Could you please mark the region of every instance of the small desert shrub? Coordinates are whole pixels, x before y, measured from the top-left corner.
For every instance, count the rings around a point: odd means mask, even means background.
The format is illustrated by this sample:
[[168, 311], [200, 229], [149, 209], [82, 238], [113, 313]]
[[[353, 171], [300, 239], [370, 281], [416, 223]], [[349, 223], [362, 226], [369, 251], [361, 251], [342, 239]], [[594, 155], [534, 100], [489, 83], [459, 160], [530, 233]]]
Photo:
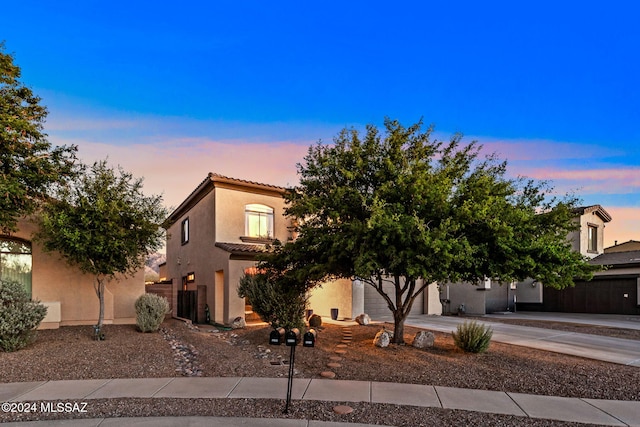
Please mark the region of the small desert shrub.
[[451, 332], [456, 346], [467, 352], [478, 353], [485, 352], [489, 347], [492, 335], [492, 329], [489, 327], [474, 321], [465, 321], [464, 323], [457, 326], [456, 332]]
[[166, 314], [170, 312], [169, 304], [166, 298], [153, 294], [142, 294], [135, 302], [136, 318], [136, 323], [141, 332], [152, 332], [157, 331], [160, 325], [164, 320]]
[[35, 336], [35, 329], [45, 317], [48, 309], [38, 301], [32, 301], [22, 285], [18, 283], [5, 281], [0, 281], [0, 350], [7, 352], [15, 351], [25, 347], [32, 341]]

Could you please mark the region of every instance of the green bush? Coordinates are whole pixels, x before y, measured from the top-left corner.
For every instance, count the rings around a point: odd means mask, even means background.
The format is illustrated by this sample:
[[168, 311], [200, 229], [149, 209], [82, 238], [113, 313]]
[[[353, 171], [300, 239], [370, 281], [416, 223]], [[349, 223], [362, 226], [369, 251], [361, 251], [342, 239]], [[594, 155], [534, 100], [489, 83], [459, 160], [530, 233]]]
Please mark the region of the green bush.
[[45, 317], [48, 309], [38, 301], [32, 301], [22, 285], [18, 283], [6, 281], [0, 281], [0, 350], [7, 352], [15, 351], [25, 347], [35, 338], [35, 329]]
[[485, 352], [489, 347], [493, 332], [491, 328], [475, 321], [466, 321], [462, 324], [457, 326], [456, 332], [451, 332], [456, 346], [467, 352], [478, 353]]
[[141, 332], [154, 332], [158, 330], [166, 315], [170, 310], [169, 304], [166, 298], [154, 294], [148, 293], [140, 296], [135, 302], [136, 318], [136, 324]]
[[254, 275], [245, 275], [241, 278], [238, 290], [238, 295], [242, 298], [247, 298], [252, 307], [253, 311], [259, 314], [264, 321], [269, 323], [275, 329], [281, 328], [290, 329], [297, 328], [301, 330], [305, 327], [304, 320], [305, 312], [307, 305], [307, 297], [304, 291], [292, 286], [288, 286], [282, 282], [267, 280], [266, 276], [262, 274], [256, 274]]

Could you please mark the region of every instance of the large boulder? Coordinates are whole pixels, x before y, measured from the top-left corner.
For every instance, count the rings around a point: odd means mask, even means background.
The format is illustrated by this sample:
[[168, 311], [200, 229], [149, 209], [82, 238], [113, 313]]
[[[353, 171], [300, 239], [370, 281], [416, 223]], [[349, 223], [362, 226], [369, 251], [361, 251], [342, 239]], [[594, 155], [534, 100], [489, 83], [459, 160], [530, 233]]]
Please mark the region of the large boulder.
[[420, 331], [416, 333], [413, 342], [413, 347], [423, 349], [433, 347], [435, 338], [434, 334], [432, 332], [424, 331]]
[[355, 318], [355, 321], [360, 325], [368, 325], [371, 323], [371, 319], [369, 315], [365, 313], [362, 313]]
[[383, 348], [388, 346], [390, 344], [391, 340], [391, 336], [387, 330], [383, 329], [378, 332], [374, 338], [373, 343], [375, 346]]

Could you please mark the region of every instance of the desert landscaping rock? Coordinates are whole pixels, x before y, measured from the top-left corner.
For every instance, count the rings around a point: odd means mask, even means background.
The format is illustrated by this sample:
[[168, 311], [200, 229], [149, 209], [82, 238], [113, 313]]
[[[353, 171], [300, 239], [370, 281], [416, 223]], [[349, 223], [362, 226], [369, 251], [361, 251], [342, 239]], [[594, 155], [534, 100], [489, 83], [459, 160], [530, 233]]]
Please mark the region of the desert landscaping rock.
[[370, 324], [371, 323], [371, 319], [369, 315], [365, 313], [362, 313], [355, 318], [355, 321], [360, 325], [361, 325], [365, 326]]
[[324, 371], [319, 374], [324, 378], [331, 379], [332, 379], [336, 377], [336, 375], [334, 372], [330, 371]]
[[391, 339], [389, 333], [385, 330], [380, 330], [376, 335], [373, 340], [373, 344], [378, 347], [384, 348], [389, 346]]
[[433, 347], [435, 341], [435, 337], [432, 332], [424, 331], [418, 331], [415, 336], [412, 345], [416, 348], [423, 349]]
[[332, 362], [331, 362], [327, 364], [327, 367], [334, 369], [336, 368], [340, 368], [342, 365], [338, 363]]
[[346, 354], [347, 352], [348, 351], [341, 349], [337, 349], [339, 350], [335, 350], [334, 353], [339, 354]]
[[333, 408], [333, 411], [337, 414], [341, 415], [345, 415], [349, 414], [353, 412], [353, 408], [349, 406], [343, 405], [338, 405]]
[[331, 356], [330, 355], [329, 360], [336, 361], [336, 362], [339, 361], [343, 360], [343, 358], [339, 356]]
[[336, 347], [339, 348], [345, 348], [348, 346], [345, 344], [337, 344]]

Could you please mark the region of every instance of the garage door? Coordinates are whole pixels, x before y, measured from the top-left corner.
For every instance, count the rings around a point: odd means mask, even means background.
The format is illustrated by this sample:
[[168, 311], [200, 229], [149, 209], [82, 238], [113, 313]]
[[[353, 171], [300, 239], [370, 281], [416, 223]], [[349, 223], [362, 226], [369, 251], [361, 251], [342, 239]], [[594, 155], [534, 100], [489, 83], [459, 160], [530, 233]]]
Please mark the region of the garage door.
[[638, 277], [626, 278], [615, 278], [596, 278], [591, 281], [577, 282], [575, 287], [559, 291], [545, 287], [543, 294], [543, 305], [545, 311], [614, 314], [640, 314], [638, 306]]
[[[365, 284], [364, 287], [364, 311], [374, 320], [379, 319], [382, 317], [388, 318], [388, 316], [392, 316], [391, 312], [382, 296], [372, 286]], [[410, 314], [423, 314], [423, 309], [424, 293], [423, 291], [414, 301]], [[385, 292], [394, 300], [395, 296], [394, 286], [388, 283], [384, 288]]]

